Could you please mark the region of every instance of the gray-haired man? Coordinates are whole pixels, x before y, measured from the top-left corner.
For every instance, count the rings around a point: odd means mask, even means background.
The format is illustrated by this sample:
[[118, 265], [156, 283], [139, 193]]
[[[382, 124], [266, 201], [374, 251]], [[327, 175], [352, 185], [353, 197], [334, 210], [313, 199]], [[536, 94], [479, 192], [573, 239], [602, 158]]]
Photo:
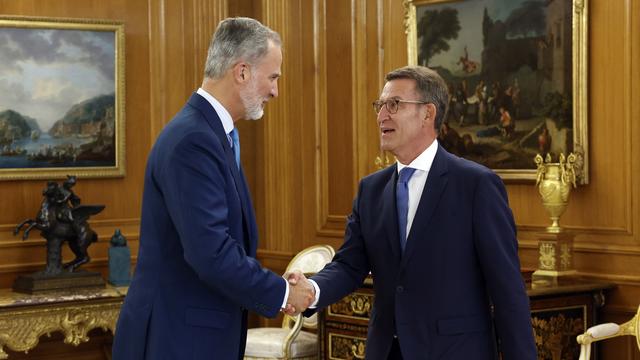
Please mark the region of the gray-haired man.
[[272, 318], [287, 304], [304, 310], [313, 299], [313, 287], [305, 282], [289, 287], [283, 278], [261, 267], [255, 258], [257, 246], [257, 230], [249, 193], [240, 162], [240, 146], [234, 123], [240, 119], [259, 119], [267, 102], [278, 95], [277, 83], [282, 60], [281, 45], [279, 35], [252, 18], [233, 18], [222, 21], [215, 33], [209, 49], [202, 85], [160, 134], [148, 158], [145, 178], [138, 262], [134, 277], [120, 314], [113, 349], [114, 359], [242, 359], [245, 345], [247, 309]]

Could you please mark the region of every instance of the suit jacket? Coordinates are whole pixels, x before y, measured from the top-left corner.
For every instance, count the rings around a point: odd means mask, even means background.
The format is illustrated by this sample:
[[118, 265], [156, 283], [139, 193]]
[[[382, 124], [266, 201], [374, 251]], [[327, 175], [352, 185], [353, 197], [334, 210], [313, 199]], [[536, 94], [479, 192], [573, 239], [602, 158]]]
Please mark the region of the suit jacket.
[[506, 360], [536, 359], [528, 299], [520, 272], [515, 226], [503, 183], [493, 172], [477, 164], [451, 155], [439, 146], [410, 230], [404, 254], [400, 250], [395, 193], [397, 170], [395, 165], [363, 178], [347, 224], [344, 243], [332, 262], [313, 278], [321, 290], [318, 308], [324, 307], [341, 299], [360, 286], [370, 270], [374, 280], [375, 302], [370, 319], [366, 352], [367, 360], [386, 359], [394, 336], [397, 335], [404, 359], [496, 359], [496, 334], [500, 341], [500, 348]]
[[114, 360], [163, 359], [237, 359], [243, 357], [246, 335], [246, 309], [273, 318], [279, 311], [284, 297], [286, 284], [281, 277], [262, 268], [255, 258], [257, 246], [257, 230], [250, 197], [243, 173], [237, 166], [221, 121], [211, 105], [201, 95], [193, 94], [184, 107], [164, 129], [151, 150], [146, 167], [138, 260], [134, 276], [119, 317], [113, 348]]

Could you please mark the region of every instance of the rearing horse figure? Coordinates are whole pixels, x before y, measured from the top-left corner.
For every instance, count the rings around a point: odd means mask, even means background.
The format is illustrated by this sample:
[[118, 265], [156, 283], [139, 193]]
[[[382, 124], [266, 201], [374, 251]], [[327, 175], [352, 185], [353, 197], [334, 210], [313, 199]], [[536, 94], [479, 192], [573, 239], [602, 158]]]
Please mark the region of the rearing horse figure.
[[[48, 276], [54, 276], [60, 274], [64, 268], [71, 273], [81, 265], [88, 262], [90, 258], [87, 252], [89, 245], [97, 240], [97, 235], [90, 227], [87, 221], [91, 215], [98, 214], [104, 209], [104, 205], [78, 205], [70, 208], [67, 202], [61, 200], [65, 194], [64, 190], [56, 182], [50, 181], [43, 191], [43, 199], [39, 212], [34, 219], [27, 219], [16, 226], [13, 235], [17, 235], [26, 224], [27, 226], [22, 236], [23, 240], [27, 239], [31, 230], [35, 228], [41, 231], [41, 235], [47, 240], [47, 262], [44, 274]], [[74, 260], [62, 265], [61, 249], [64, 241], [68, 242], [72, 251], [76, 256]], [[63, 216], [69, 212], [72, 216]], [[75, 184], [75, 177], [70, 177], [73, 181]]]

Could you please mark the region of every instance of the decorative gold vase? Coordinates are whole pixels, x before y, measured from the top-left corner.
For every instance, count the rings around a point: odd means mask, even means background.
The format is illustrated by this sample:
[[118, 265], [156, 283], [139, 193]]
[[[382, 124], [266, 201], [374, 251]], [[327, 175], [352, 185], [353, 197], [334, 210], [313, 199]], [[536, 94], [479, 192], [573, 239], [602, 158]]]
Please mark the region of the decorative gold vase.
[[547, 231], [551, 233], [559, 233], [563, 230], [559, 224], [560, 217], [564, 212], [566, 208], [571, 190], [571, 186], [576, 187], [576, 176], [574, 168], [574, 164], [576, 160], [576, 156], [572, 153], [565, 159], [564, 154], [560, 154], [558, 163], [552, 163], [550, 155], [548, 153], [544, 163], [541, 154], [536, 155], [534, 160], [537, 165], [537, 178], [536, 185], [538, 186], [543, 205], [549, 214], [552, 221], [551, 226], [547, 227]]
[[574, 168], [576, 157], [572, 152], [566, 157], [560, 154], [558, 163], [552, 163], [550, 155], [547, 155], [545, 161], [539, 153], [534, 160], [537, 165], [537, 184], [543, 205], [551, 217], [552, 224], [546, 228], [546, 232], [539, 234], [539, 261], [538, 268], [532, 276], [533, 287], [550, 286], [557, 285], [558, 277], [576, 274], [573, 268], [573, 234], [566, 231], [560, 226], [559, 221], [567, 206], [572, 185], [575, 188], [576, 174]]

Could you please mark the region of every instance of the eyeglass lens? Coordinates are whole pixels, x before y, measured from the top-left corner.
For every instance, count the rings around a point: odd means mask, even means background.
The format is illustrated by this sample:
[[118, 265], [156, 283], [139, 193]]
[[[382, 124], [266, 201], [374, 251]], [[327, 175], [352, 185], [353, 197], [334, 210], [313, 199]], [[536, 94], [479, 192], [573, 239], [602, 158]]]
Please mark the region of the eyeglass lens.
[[395, 99], [391, 99], [384, 101], [378, 100], [373, 103], [376, 114], [379, 114], [382, 109], [383, 106], [386, 106], [388, 112], [392, 114], [396, 113], [398, 109], [398, 106], [399, 100]]

